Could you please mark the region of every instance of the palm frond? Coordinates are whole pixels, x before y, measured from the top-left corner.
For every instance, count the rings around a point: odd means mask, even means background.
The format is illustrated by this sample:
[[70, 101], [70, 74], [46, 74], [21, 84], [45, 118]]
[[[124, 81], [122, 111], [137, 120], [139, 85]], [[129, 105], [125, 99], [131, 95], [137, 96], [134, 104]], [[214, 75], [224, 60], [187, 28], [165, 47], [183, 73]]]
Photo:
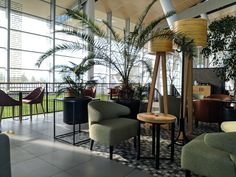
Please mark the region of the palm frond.
[[41, 64], [45, 59], [59, 51], [67, 50], [68, 51], [72, 51], [72, 52], [84, 49], [84, 48], [83, 44], [81, 44], [77, 42], [73, 43], [75, 42], [71, 43], [66, 43], [58, 45], [55, 48], [51, 49], [50, 49], [47, 51], [41, 56], [40, 56], [35, 65], [39, 67], [40, 67]]
[[78, 20], [86, 27], [91, 30], [91, 32], [98, 36], [105, 36], [106, 33], [97, 25], [96, 26], [95, 22], [88, 18], [88, 16], [86, 14], [79, 10], [75, 10], [67, 9], [67, 15], [72, 18]]
[[118, 33], [117, 33], [107, 21], [102, 20], [103, 24], [105, 24], [105, 25], [109, 30], [111, 33], [113, 37], [116, 42], [121, 42], [122, 41], [122, 37], [121, 39]]
[[[160, 17], [156, 19], [155, 19], [148, 24], [148, 25], [143, 28], [137, 38], [136, 44], [137, 46], [141, 43], [142, 43], [143, 40], [144, 42], [147, 37], [151, 35], [156, 33], [156, 31], [158, 31], [162, 28], [157, 28], [161, 21], [162, 21], [171, 16], [175, 14], [175, 11], [170, 11], [172, 12], [168, 12], [167, 14]], [[139, 46], [142, 47], [144, 46]], [[164, 35], [163, 37], [165, 37]]]
[[141, 15], [140, 15], [136, 24], [134, 28], [134, 32], [133, 30], [134, 35], [138, 35], [139, 31], [143, 25], [144, 20], [147, 15], [149, 11], [153, 5], [157, 0], [153, 0], [145, 9]]

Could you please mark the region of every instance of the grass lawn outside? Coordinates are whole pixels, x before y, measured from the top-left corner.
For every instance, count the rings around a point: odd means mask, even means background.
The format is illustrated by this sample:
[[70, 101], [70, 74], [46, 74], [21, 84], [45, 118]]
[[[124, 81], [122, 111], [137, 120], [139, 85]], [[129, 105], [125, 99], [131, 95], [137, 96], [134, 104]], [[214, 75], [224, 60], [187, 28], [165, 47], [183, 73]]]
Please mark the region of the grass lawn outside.
[[[56, 97], [56, 95], [54, 94], [49, 94], [48, 97], [48, 113], [52, 113], [53, 111], [53, 100], [56, 98], [63, 98], [63, 96]], [[4, 107], [4, 109], [2, 119], [7, 118], [11, 118], [12, 116], [12, 107], [10, 106], [6, 107]], [[30, 113], [30, 105], [28, 104], [23, 104], [22, 111], [22, 116], [28, 116]], [[55, 111], [62, 111], [63, 109], [63, 103], [58, 101], [56, 101], [55, 104]], [[104, 100], [108, 100], [108, 95], [98, 93], [96, 96], [97, 99]], [[19, 115], [19, 106], [15, 106], [15, 117], [18, 117]], [[38, 113], [40, 114], [44, 113], [43, 112], [40, 104], [37, 105], [38, 109]], [[46, 113], [46, 98], [44, 95], [43, 107], [44, 105], [44, 110]], [[33, 115], [36, 114], [37, 114], [36, 110], [36, 106], [34, 103], [33, 108]], [[13, 96], [14, 99], [18, 99], [18, 97], [17, 96]]]

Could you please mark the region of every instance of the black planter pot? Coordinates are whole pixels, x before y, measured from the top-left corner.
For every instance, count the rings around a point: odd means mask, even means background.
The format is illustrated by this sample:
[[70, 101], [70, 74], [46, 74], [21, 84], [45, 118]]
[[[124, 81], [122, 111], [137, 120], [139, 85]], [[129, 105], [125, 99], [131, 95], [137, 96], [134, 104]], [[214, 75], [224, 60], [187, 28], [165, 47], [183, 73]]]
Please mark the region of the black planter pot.
[[69, 98], [65, 98], [64, 105], [63, 118], [63, 122], [70, 125], [73, 125], [73, 106], [75, 106], [74, 114], [75, 116], [75, 124], [80, 124], [89, 122], [88, 121], [88, 111], [87, 107], [88, 103], [93, 99], [87, 97], [83, 98], [79, 98], [67, 97]]
[[130, 115], [129, 113], [128, 117], [133, 119], [137, 119], [137, 114], [139, 113], [140, 105], [140, 100], [130, 99], [132, 100], [122, 100], [118, 99], [113, 101], [115, 101], [115, 102], [128, 107], [130, 108]]
[[222, 121], [236, 121], [236, 109], [233, 108], [235, 107], [224, 107], [223, 112], [223, 118], [224, 120]]

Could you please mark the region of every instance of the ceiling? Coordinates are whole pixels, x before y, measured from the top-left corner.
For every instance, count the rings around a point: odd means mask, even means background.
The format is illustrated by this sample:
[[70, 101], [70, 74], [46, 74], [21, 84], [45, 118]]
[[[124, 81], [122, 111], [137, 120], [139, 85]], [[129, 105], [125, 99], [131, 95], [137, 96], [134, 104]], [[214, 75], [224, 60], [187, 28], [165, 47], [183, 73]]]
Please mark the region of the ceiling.
[[[144, 9], [152, 0], [138, 0], [140, 1], [134, 0], [98, 0], [95, 7], [97, 11], [99, 11], [105, 13], [111, 11], [112, 11], [112, 16], [118, 18], [125, 19], [129, 18], [132, 23], [136, 22], [138, 17], [140, 16]], [[201, 2], [203, 0], [172, 0], [172, 3], [177, 13], [178, 13]], [[163, 11], [161, 5], [159, 1], [157, 1], [152, 7], [149, 12], [146, 19], [144, 21], [149, 22], [153, 19], [159, 17], [163, 15]]]

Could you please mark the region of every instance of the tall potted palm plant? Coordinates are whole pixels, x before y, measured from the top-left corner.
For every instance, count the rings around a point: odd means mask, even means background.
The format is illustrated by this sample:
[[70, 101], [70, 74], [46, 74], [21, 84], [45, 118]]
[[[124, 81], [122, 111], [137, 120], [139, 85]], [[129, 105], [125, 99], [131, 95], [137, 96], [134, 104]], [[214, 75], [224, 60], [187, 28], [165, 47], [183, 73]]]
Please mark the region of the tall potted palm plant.
[[[82, 44], [77, 42], [70, 44], [66, 43], [58, 45], [54, 48], [49, 50], [43, 55], [38, 59], [37, 65], [39, 66], [43, 60], [54, 53], [59, 51], [66, 50], [74, 51], [83, 50], [87, 47], [88, 55], [84, 58], [87, 60], [93, 59], [95, 63], [100, 65], [109, 66], [120, 75], [121, 80], [122, 84], [122, 90], [125, 90], [123, 96], [127, 96], [132, 95], [130, 90], [132, 90], [131, 85], [131, 81], [130, 76], [133, 68], [143, 66], [146, 68], [147, 72], [151, 73], [151, 66], [149, 61], [140, 57], [141, 51], [144, 47], [146, 43], [155, 38], [173, 38], [173, 32], [168, 29], [159, 27], [160, 22], [173, 14], [173, 12], [168, 13], [168, 14], [161, 17], [153, 20], [147, 24], [144, 23], [145, 18], [153, 5], [157, 0], [153, 0], [145, 9], [138, 19], [132, 32], [124, 32], [124, 36], [122, 38], [108, 22], [103, 20], [102, 23], [109, 29], [108, 32], [105, 31], [93, 21], [88, 18], [86, 14], [78, 10], [73, 10], [67, 9], [67, 15], [71, 18], [80, 22], [83, 26], [91, 31], [92, 35], [82, 31], [82, 32], [74, 29], [68, 28], [57, 31], [59, 33], [64, 33], [76, 37], [81, 40], [85, 41], [88, 44]], [[110, 33], [113, 40], [111, 44], [107, 39], [108, 33]], [[110, 47], [116, 50], [116, 52], [107, 53], [107, 49]]]

